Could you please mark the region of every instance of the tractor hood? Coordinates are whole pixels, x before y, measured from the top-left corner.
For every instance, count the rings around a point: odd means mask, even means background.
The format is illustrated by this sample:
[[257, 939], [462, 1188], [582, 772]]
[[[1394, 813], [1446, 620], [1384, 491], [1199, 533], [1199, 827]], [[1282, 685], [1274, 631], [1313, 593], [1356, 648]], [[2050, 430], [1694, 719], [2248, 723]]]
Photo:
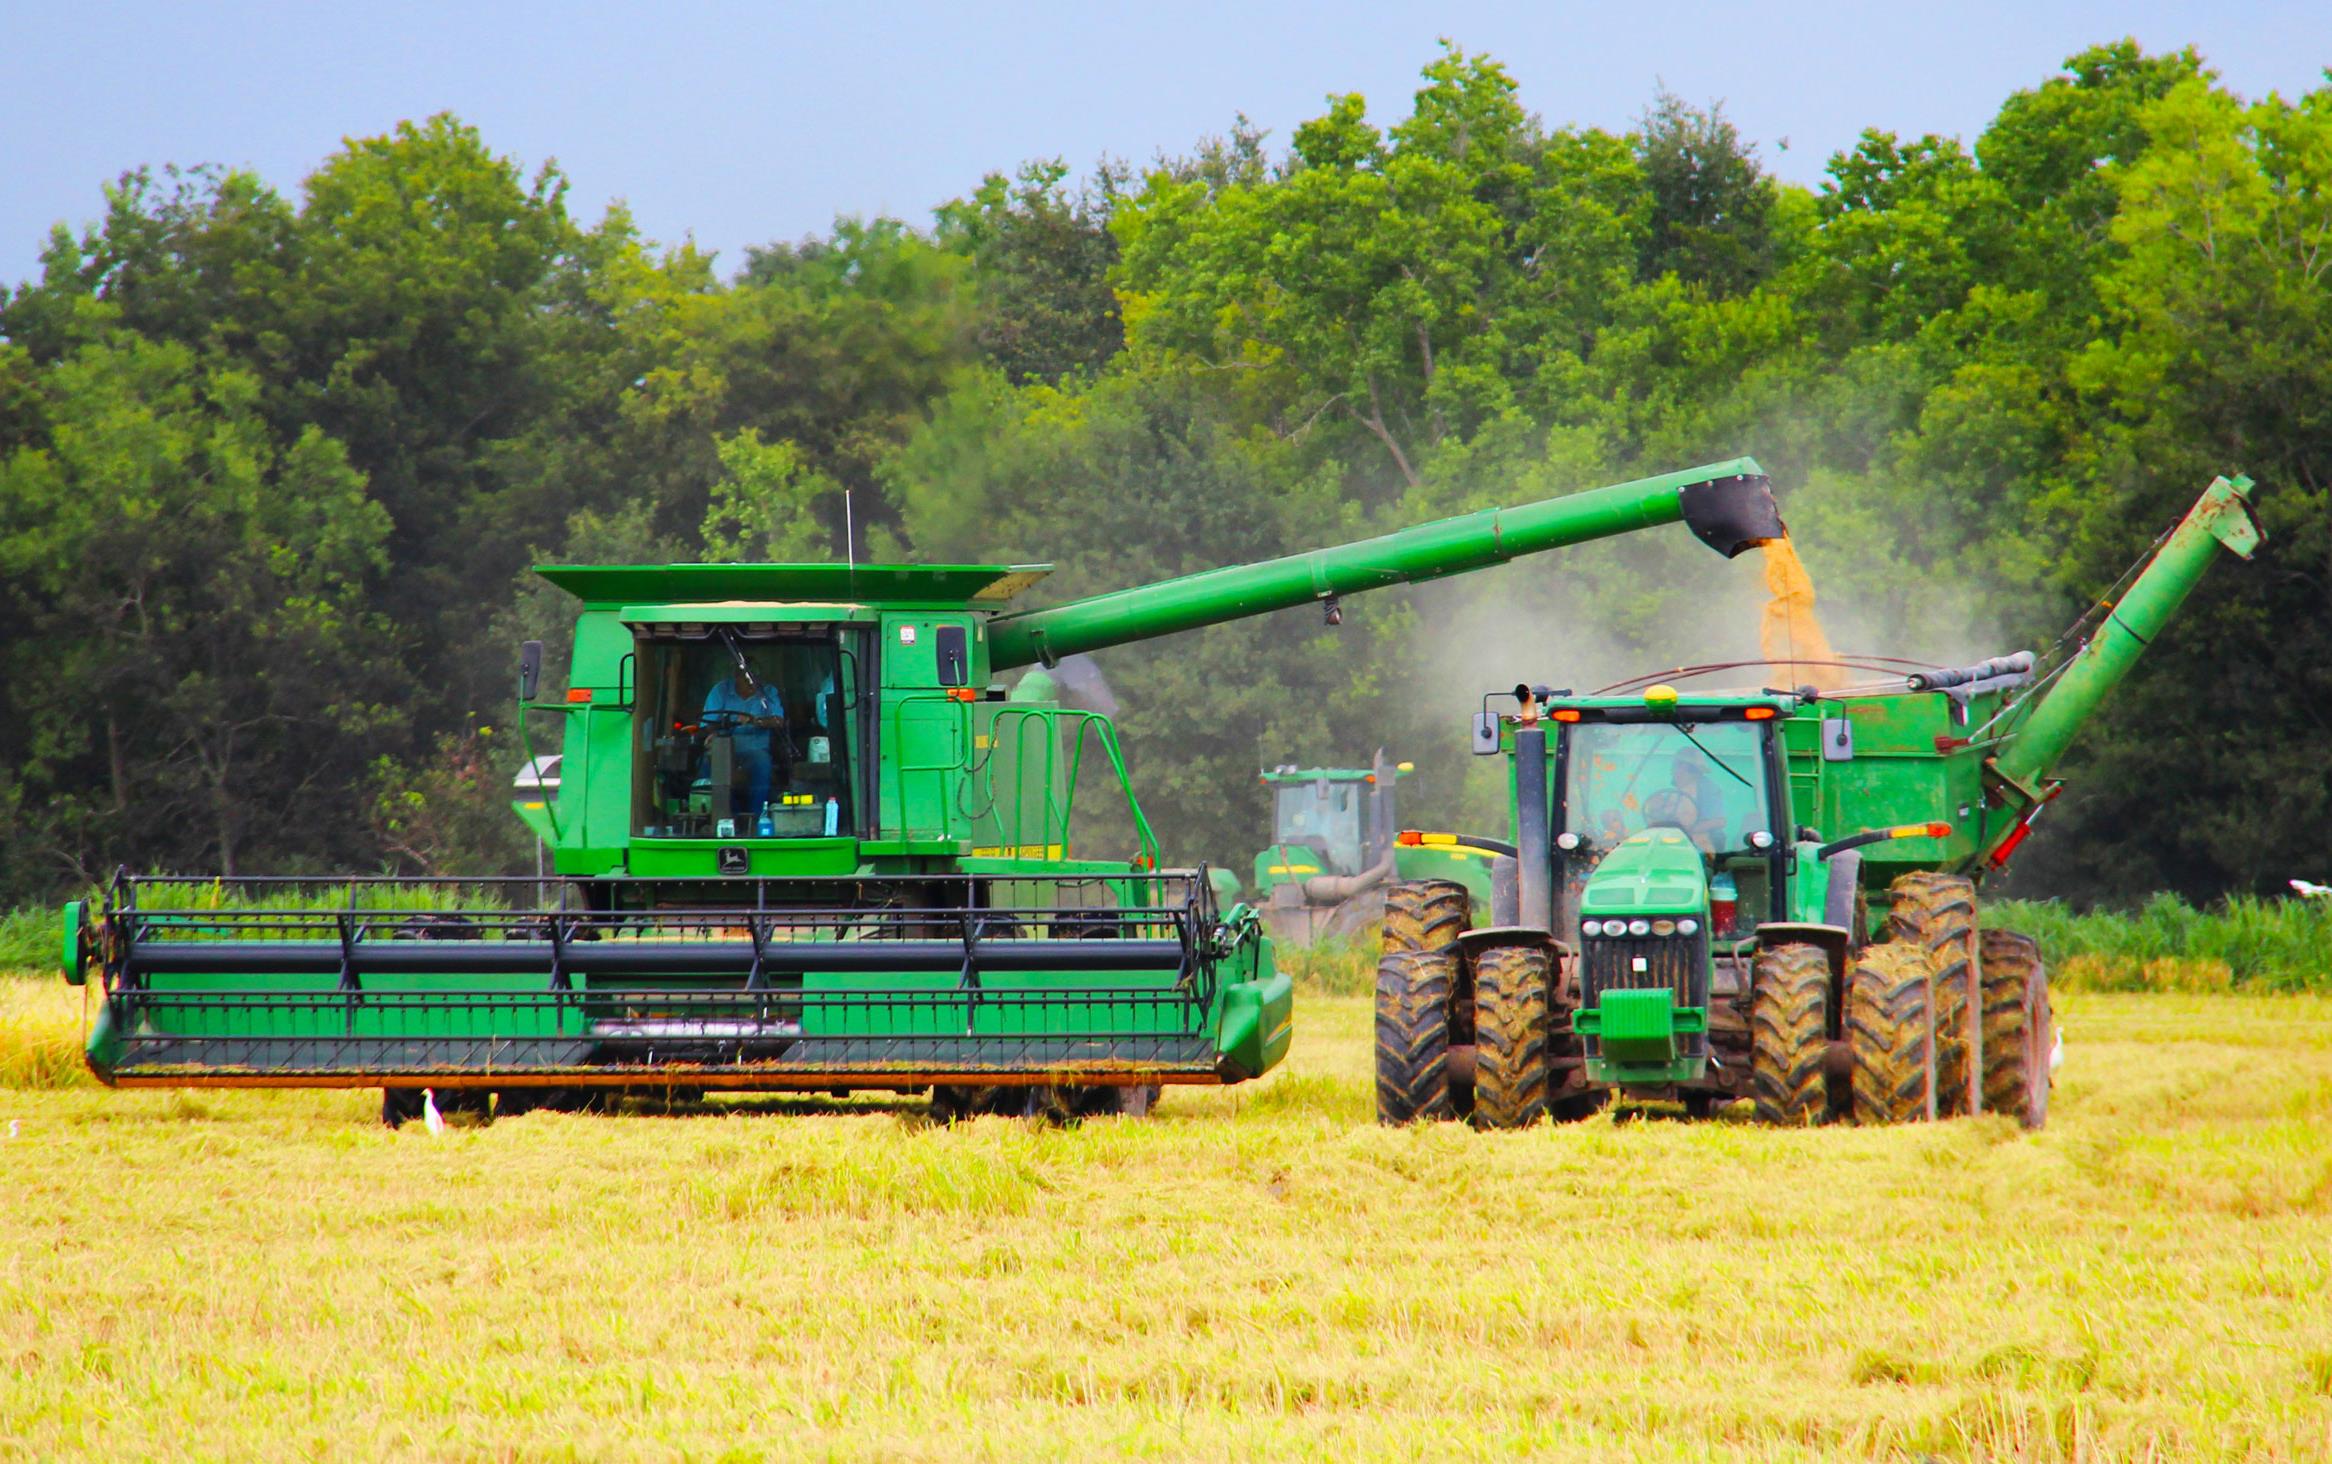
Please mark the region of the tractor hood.
[[1683, 832], [1670, 828], [1652, 828], [1632, 834], [1603, 857], [1583, 887], [1580, 916], [1630, 916], [1638, 914], [1704, 915], [1707, 904], [1706, 865], [1701, 851]]

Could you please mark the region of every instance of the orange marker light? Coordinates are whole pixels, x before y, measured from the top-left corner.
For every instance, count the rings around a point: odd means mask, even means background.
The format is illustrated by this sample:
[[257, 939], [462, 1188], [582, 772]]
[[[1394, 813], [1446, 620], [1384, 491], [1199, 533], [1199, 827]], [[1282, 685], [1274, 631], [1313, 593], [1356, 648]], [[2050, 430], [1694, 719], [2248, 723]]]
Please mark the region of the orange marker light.
[[1776, 710], [1770, 707], [1755, 706], [1744, 709], [1744, 715], [1745, 720], [1756, 721], [1768, 720], [1776, 717]]
[[1550, 715], [1554, 721], [1565, 723], [1578, 723], [1581, 719], [1581, 714], [1579, 710], [1571, 708], [1555, 709]]
[[592, 699], [592, 691], [587, 688], [571, 688], [566, 695], [566, 700], [570, 703], [589, 703]]
[[970, 703], [976, 700], [977, 694], [974, 689], [967, 687], [949, 689], [947, 695], [950, 700], [961, 703]]

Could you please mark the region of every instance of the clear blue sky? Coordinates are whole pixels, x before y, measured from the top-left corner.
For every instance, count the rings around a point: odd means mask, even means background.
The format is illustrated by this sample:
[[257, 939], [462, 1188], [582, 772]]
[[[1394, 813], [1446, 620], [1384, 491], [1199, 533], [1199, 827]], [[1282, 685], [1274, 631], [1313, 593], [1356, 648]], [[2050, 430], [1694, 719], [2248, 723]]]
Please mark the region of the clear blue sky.
[[1105, 153], [1140, 161], [1225, 129], [1242, 110], [1283, 144], [1328, 92], [1363, 91], [1380, 121], [1400, 116], [1439, 35], [1506, 61], [1527, 105], [1552, 122], [1625, 127], [1661, 83], [1695, 103], [1718, 99], [1781, 175], [1813, 182], [1827, 157], [1865, 126], [1974, 135], [2010, 90], [2037, 82], [2080, 46], [2130, 33], [2157, 50], [2191, 42], [2243, 94], [2310, 90], [2332, 58], [2332, 9], [2325, 3], [2009, 3], [1781, 5], [1380, 3], [946, 6], [536, 3], [82, 3], [0, 0], [0, 284], [31, 275], [51, 224], [96, 216], [102, 183], [138, 164], [217, 162], [254, 169], [287, 193], [346, 136], [378, 134], [399, 120], [452, 109], [529, 167], [554, 156], [570, 178], [579, 215], [625, 198], [649, 236], [669, 243], [690, 232], [733, 270], [745, 245], [822, 230], [839, 214], [892, 214], [923, 222], [932, 206], [1029, 157], [1060, 155], [1081, 169]]

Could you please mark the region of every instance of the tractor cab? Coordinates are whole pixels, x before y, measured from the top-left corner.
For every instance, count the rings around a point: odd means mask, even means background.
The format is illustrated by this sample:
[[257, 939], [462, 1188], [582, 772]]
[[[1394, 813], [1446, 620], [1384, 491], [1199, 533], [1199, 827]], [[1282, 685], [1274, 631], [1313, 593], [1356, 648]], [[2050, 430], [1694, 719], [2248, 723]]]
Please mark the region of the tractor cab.
[[1711, 949], [1744, 938], [1783, 913], [1777, 899], [1787, 886], [1788, 783], [1779, 729], [1794, 703], [1793, 698], [1681, 697], [1657, 686], [1641, 697], [1561, 699], [1542, 708], [1553, 729], [1550, 819], [1558, 929], [1579, 950], [1579, 1025], [1588, 1075], [1601, 1084], [1658, 1085], [1697, 1081], [1708, 1073]]
[[1384, 860], [1399, 829], [1395, 808], [1395, 790], [1399, 772], [1379, 761], [1374, 768], [1300, 768], [1290, 763], [1261, 773], [1259, 781], [1273, 792], [1273, 843], [1255, 858], [1255, 884], [1262, 891], [1321, 875], [1354, 877]]

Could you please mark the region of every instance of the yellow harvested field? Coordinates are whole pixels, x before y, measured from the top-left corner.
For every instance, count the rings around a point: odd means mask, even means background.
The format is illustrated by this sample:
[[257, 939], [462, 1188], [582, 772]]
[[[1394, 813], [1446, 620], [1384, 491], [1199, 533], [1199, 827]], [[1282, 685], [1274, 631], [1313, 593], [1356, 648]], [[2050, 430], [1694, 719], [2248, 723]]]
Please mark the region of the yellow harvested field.
[[1157, 1118], [1047, 1131], [1002, 1118], [933, 1129], [911, 1105], [770, 1103], [610, 1118], [540, 1114], [440, 1135], [378, 1128], [376, 1093], [120, 1093], [39, 1083], [46, 1032], [78, 1015], [77, 993], [9, 982], [1, 1014], [0, 1140], [0, 1457], [763, 1458], [1588, 1458], [2332, 1458], [2332, 999], [2073, 995], [2060, 1003], [2069, 1047], [2050, 1130], [2030, 1137], [2001, 1119], [1889, 1130], [1765, 1131], [1740, 1120], [1691, 1125], [1659, 1110], [1506, 1136], [1373, 1125], [1365, 1002], [1307, 998], [1288, 1069], [1244, 1091], [1169, 1093]]

